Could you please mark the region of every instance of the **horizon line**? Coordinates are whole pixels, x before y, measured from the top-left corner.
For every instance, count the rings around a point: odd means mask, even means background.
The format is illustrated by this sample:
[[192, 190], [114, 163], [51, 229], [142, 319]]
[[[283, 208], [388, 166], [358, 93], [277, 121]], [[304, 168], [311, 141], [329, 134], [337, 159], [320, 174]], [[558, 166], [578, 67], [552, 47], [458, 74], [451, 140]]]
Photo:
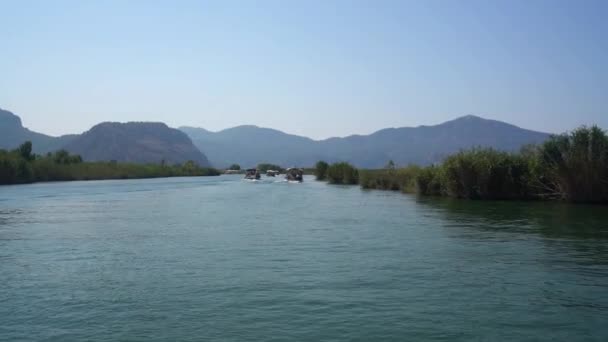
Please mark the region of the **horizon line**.
[[228, 130], [243, 127], [252, 127], [260, 129], [266, 129], [276, 131], [288, 135], [295, 136], [315, 141], [321, 141], [333, 139], [340, 139], [359, 136], [369, 136], [384, 130], [393, 129], [432, 127], [437, 126], [458, 120], [469, 118], [474, 118], [489, 121], [497, 122], [513, 126], [522, 129], [535, 132], [547, 134], [561, 134], [566, 132], [557, 133], [553, 132], [548, 132], [525, 128], [511, 123], [499, 120], [487, 118], [476, 114], [467, 114], [458, 116], [452, 119], [433, 124], [423, 124], [415, 126], [396, 126], [380, 128], [370, 133], [357, 133], [341, 136], [332, 136], [325, 138], [317, 139], [307, 136], [288, 132], [284, 130], [276, 128], [256, 125], [257, 124], [243, 124], [224, 128], [217, 130], [210, 130], [203, 127], [190, 125], [179, 125], [175, 127], [169, 126], [166, 122], [160, 121], [102, 121], [79, 133], [67, 133], [59, 135], [50, 134], [39, 131], [34, 131], [23, 125], [23, 121], [21, 116], [7, 109], [0, 107], [0, 111], [5, 111], [19, 118], [23, 128], [34, 132], [57, 138], [58, 137], [83, 134], [98, 125], [105, 123], [117, 123], [121, 124], [134, 123], [161, 123], [166, 125], [167, 127], [179, 130], [186, 129], [201, 129], [211, 133], [219, 133]]

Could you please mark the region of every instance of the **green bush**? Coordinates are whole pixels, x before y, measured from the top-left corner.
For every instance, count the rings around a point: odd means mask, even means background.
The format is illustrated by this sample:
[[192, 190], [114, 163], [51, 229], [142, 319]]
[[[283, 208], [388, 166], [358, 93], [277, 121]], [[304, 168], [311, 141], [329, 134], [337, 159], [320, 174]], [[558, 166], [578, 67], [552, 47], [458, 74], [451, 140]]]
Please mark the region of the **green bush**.
[[421, 169], [416, 179], [416, 190], [419, 194], [424, 195], [438, 196], [442, 194], [442, 188], [440, 168], [431, 166]]
[[329, 166], [327, 170], [327, 178], [329, 183], [336, 184], [358, 184], [359, 176], [358, 170], [348, 163], [344, 162], [336, 163]]
[[575, 202], [583, 202], [604, 203], [608, 202], [608, 138], [605, 132], [596, 126], [579, 128], [568, 134], [553, 136], [539, 148], [538, 178], [536, 183], [543, 197], [562, 199]]
[[416, 192], [416, 179], [421, 169], [416, 166], [410, 166], [410, 167], [398, 169], [390, 168], [379, 170], [361, 170], [359, 182], [362, 188], [367, 189], [389, 190], [407, 192]]
[[0, 184], [14, 184], [47, 181], [91, 180], [112, 179], [145, 178], [184, 176], [206, 176], [219, 175], [219, 171], [212, 168], [202, 168], [190, 160], [182, 165], [167, 166], [163, 163], [159, 164], [146, 164], [148, 165], [109, 162], [101, 162], [85, 163], [80, 156], [70, 154], [64, 150], [42, 156], [31, 155], [31, 143], [27, 142], [14, 151], [0, 150]]
[[532, 192], [529, 186], [530, 173], [529, 164], [523, 156], [498, 151], [491, 149], [473, 149], [460, 152], [447, 158], [441, 166], [441, 176], [442, 190], [449, 196], [460, 198], [477, 199], [520, 199], [529, 198]]
[[318, 161], [315, 166], [314, 175], [315, 175], [317, 180], [321, 181], [326, 179], [327, 177], [327, 171], [329, 167], [329, 164], [324, 161]]

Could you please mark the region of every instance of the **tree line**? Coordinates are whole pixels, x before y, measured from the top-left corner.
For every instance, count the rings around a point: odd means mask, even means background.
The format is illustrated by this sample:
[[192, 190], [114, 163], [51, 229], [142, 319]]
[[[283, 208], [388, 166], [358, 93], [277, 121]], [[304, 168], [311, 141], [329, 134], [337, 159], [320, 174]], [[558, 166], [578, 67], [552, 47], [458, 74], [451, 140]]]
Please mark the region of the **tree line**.
[[440, 164], [427, 167], [411, 166], [398, 168], [391, 162], [382, 170], [358, 170], [346, 162], [329, 165], [323, 161], [316, 164], [315, 173], [318, 179], [337, 184], [357, 184], [366, 189], [392, 190], [429, 195], [471, 199], [544, 199], [561, 200], [573, 202], [608, 203], [608, 137], [604, 131], [596, 126], [579, 128], [567, 134], [551, 136], [544, 144], [525, 146], [517, 153], [502, 152], [489, 148], [476, 148], [465, 150], [449, 156]]
[[219, 175], [219, 171], [212, 168], [202, 168], [192, 161], [181, 164], [167, 165], [163, 161], [159, 164], [140, 164], [109, 162], [84, 162], [79, 155], [73, 155], [66, 151], [62, 150], [44, 155], [37, 155], [32, 153], [32, 143], [27, 141], [18, 148], [10, 151], [0, 149], [0, 185], [19, 184], [47, 181], [96, 180], [111, 179], [124, 179], [193, 176], [206, 176]]

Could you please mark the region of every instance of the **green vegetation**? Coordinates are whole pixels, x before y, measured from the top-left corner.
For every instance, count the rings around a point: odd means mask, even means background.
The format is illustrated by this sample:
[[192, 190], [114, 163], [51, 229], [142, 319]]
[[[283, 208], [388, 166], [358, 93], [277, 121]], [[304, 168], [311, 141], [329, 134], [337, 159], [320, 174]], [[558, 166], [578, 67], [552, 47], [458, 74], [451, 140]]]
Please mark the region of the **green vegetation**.
[[233, 164], [227, 169], [230, 170], [237, 170], [235, 171], [241, 170], [241, 166], [238, 164]]
[[436, 196], [441, 195], [441, 184], [439, 174], [440, 176], [440, 168], [432, 166], [421, 169], [415, 179], [416, 185], [416, 192], [422, 195], [429, 195]]
[[580, 127], [569, 134], [552, 136], [540, 146], [526, 146], [518, 153], [510, 153], [487, 149], [477, 148], [460, 152], [447, 157], [441, 165], [422, 168], [415, 166], [396, 168], [390, 161], [383, 170], [363, 170], [359, 172], [347, 163], [332, 164], [327, 171], [327, 177], [330, 183], [345, 184], [354, 184], [358, 182], [362, 188], [414, 192], [423, 195], [445, 196], [469, 199], [555, 199], [576, 202], [599, 203], [608, 203], [608, 136], [599, 127]]
[[329, 166], [327, 170], [327, 178], [329, 183], [336, 184], [358, 184], [359, 178], [359, 174], [357, 169], [348, 163], [344, 162], [338, 162], [340, 163], [335, 163]]
[[556, 136], [548, 141], [536, 152], [538, 158], [531, 168], [537, 176], [540, 190], [545, 197], [562, 199], [577, 202], [608, 202], [608, 137], [605, 132], [596, 126], [590, 128], [584, 127], [580, 128], [567, 135]]
[[187, 176], [206, 176], [219, 175], [218, 171], [212, 168], [202, 168], [190, 161], [180, 165], [169, 166], [162, 164], [125, 164], [113, 162], [83, 162], [81, 156], [71, 155], [66, 151], [62, 150], [42, 156], [32, 154], [32, 142], [26, 142], [17, 149], [12, 151], [0, 150], [0, 184], [16, 184], [51, 181], [93, 180], [147, 178]]
[[283, 173], [285, 172], [285, 169], [280, 166], [274, 164], [266, 163], [261, 163], [257, 165], [257, 169], [260, 173], [264, 173], [268, 171], [269, 170], [274, 170]]
[[530, 187], [531, 174], [528, 160], [521, 155], [502, 152], [490, 149], [474, 149], [467, 151], [460, 152], [447, 158], [441, 166], [440, 177], [437, 181], [441, 184], [441, 191], [451, 197], [475, 199], [529, 199], [533, 194]]
[[327, 176], [327, 171], [329, 167], [329, 164], [324, 161], [318, 161], [315, 166], [314, 175], [315, 175], [317, 180], [325, 180]]
[[411, 193], [416, 191], [416, 179], [420, 172], [420, 167], [414, 166], [410, 166], [405, 168], [397, 169], [367, 170], [361, 170], [360, 173], [359, 183], [363, 189], [391, 190], [399, 190], [405, 192]]

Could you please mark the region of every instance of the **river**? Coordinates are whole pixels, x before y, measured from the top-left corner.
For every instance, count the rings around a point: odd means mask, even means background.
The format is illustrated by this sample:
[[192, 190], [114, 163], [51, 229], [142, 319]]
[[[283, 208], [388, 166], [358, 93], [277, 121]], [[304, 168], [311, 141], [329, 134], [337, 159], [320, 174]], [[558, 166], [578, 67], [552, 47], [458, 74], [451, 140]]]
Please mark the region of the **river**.
[[301, 185], [265, 178], [260, 182], [242, 181], [239, 175], [215, 177], [48, 183], [0, 187], [0, 341], [379, 341], [447, 340], [452, 341], [607, 341], [608, 337], [608, 213], [607, 207], [552, 203], [455, 201], [329, 185], [307, 178]]

